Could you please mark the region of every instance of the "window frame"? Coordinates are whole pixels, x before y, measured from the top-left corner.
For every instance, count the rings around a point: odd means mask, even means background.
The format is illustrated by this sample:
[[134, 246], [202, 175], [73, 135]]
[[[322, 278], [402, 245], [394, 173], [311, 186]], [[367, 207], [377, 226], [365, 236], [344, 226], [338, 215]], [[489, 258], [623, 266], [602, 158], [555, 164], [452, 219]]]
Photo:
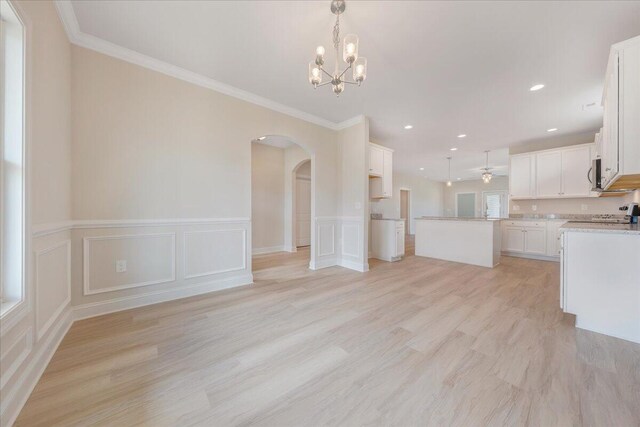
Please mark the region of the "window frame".
[[[21, 26], [21, 57], [22, 61], [21, 74], [21, 148], [21, 228], [20, 233], [22, 246], [21, 251], [20, 281], [18, 293], [20, 297], [15, 297], [10, 300], [6, 300], [7, 287], [5, 283], [0, 283], [2, 299], [0, 301], [0, 318], [2, 322], [0, 329], [0, 336], [20, 321], [31, 309], [28, 295], [29, 291], [31, 259], [30, 254], [31, 244], [30, 209], [30, 202], [29, 143], [30, 133], [28, 123], [29, 91], [28, 86], [30, 71], [29, 45], [31, 24], [25, 19], [25, 15], [20, 8], [19, 2], [11, 0], [0, 0], [3, 9], [8, 8], [11, 14], [11, 21]], [[0, 83], [2, 87], [2, 94], [0, 110], [1, 117], [0, 130], [3, 134], [0, 150], [3, 156], [0, 162], [0, 200], [3, 200], [5, 193], [4, 171], [5, 127], [4, 119], [5, 109], [4, 95], [5, 83], [5, 68], [0, 66]], [[3, 270], [6, 254], [0, 251], [0, 282], [4, 282]], [[0, 211], [0, 240], [3, 235], [6, 220]], [[0, 54], [5, 55], [5, 34], [3, 31], [1, 42]]]

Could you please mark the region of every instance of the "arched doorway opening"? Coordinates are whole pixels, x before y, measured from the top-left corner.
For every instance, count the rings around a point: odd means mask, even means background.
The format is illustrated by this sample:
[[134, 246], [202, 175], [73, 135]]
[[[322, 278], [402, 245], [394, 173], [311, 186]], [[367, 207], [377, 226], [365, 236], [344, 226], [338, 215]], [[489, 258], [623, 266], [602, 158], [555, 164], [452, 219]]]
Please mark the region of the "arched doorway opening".
[[313, 223], [315, 204], [314, 160], [312, 153], [287, 137], [275, 135], [264, 135], [252, 141], [251, 154], [251, 229], [252, 268], [254, 272], [268, 268], [276, 267], [281, 264], [296, 265], [306, 269], [313, 258], [315, 237]]

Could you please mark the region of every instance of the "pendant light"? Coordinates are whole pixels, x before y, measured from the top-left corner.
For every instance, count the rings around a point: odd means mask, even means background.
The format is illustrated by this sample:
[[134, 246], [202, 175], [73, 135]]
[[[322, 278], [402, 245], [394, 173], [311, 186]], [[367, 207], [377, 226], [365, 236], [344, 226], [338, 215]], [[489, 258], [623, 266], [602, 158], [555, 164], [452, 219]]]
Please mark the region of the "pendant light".
[[482, 177], [483, 182], [486, 184], [490, 183], [490, 182], [492, 178], [492, 173], [490, 172], [491, 168], [489, 168], [488, 164], [488, 160], [489, 150], [485, 150], [486, 156], [486, 164], [485, 168], [481, 169], [483, 170]]
[[448, 180], [446, 183], [447, 186], [450, 187], [452, 186], [451, 175], [451, 161], [452, 157], [450, 155], [448, 158], [447, 156], [448, 164]]

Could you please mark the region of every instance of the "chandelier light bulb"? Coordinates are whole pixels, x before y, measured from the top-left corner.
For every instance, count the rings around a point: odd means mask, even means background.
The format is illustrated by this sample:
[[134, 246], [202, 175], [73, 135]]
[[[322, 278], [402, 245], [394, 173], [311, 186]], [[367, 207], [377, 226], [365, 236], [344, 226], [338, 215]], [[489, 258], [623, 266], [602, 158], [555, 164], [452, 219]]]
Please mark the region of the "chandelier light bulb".
[[358, 36], [350, 34], [345, 37], [344, 41], [343, 58], [346, 63], [352, 64], [358, 57]]
[[353, 73], [353, 80], [360, 84], [366, 79], [367, 65], [367, 59], [364, 57], [359, 57], [354, 63], [355, 65]]
[[309, 82], [316, 87], [322, 82], [322, 72], [319, 66], [315, 61], [311, 61], [309, 64]]
[[323, 56], [325, 53], [325, 48], [322, 46], [318, 46], [316, 49], [316, 55], [321, 56]]
[[452, 182], [451, 181], [447, 181], [446, 185], [449, 187], [453, 186], [452, 185]]

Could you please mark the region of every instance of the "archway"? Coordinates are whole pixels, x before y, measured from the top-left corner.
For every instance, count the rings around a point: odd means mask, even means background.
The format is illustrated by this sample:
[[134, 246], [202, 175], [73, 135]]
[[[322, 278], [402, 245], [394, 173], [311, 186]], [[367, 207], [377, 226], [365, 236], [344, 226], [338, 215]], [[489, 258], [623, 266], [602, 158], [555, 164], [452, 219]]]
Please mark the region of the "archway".
[[[265, 135], [252, 140], [251, 179], [251, 224], [252, 230], [251, 253], [259, 259], [268, 254], [279, 254], [279, 258], [285, 259], [286, 252], [293, 253], [297, 252], [297, 246], [309, 246], [298, 257], [308, 254], [308, 264], [312, 267], [315, 254], [315, 232], [313, 222], [315, 215], [315, 164], [314, 155], [309, 150], [285, 136], [275, 135]], [[309, 166], [306, 175], [307, 182], [302, 184], [309, 187], [308, 232], [308, 244], [299, 245], [297, 240], [299, 223], [296, 214], [297, 191], [301, 189], [297, 185], [298, 173], [306, 168], [305, 164]], [[278, 258], [274, 255], [272, 259]]]

